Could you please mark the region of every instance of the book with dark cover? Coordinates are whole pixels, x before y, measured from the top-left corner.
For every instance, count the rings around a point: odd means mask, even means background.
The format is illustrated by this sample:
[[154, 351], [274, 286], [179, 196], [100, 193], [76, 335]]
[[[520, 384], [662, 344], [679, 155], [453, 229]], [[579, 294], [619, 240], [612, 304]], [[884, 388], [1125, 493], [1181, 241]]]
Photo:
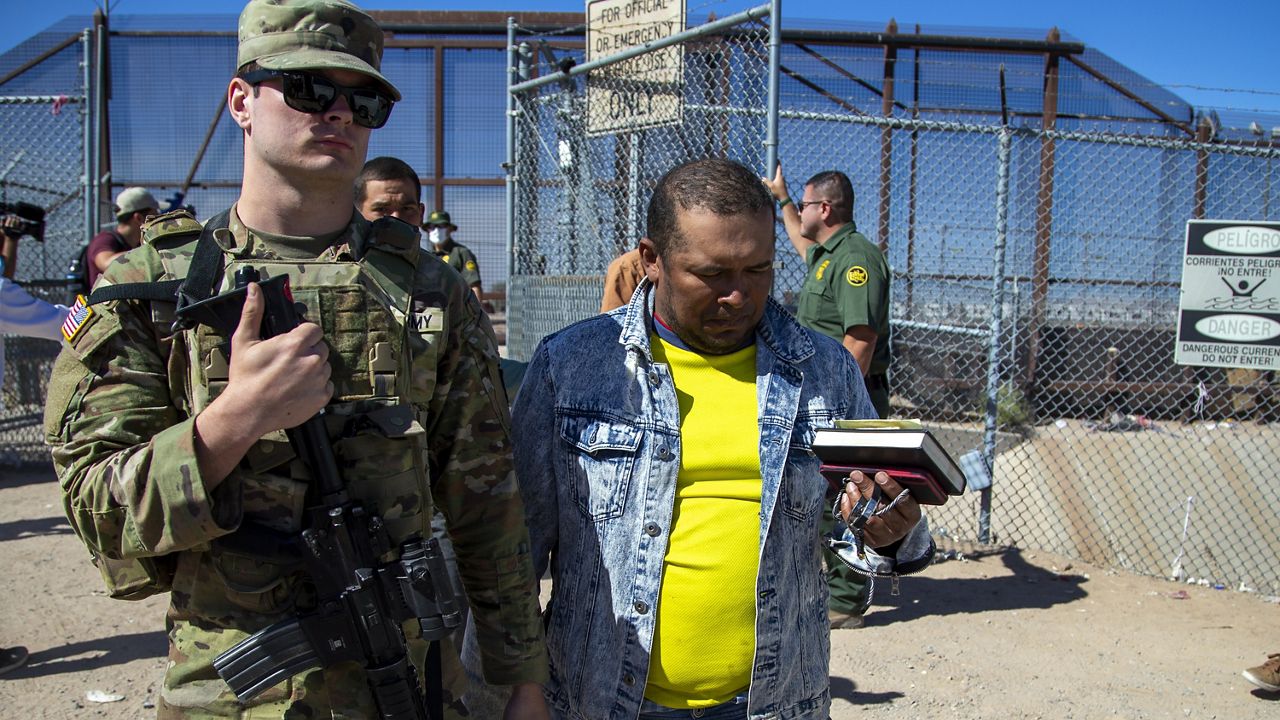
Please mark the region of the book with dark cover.
[[960, 496], [965, 488], [965, 476], [955, 461], [927, 430], [916, 427], [841, 427], [817, 430], [812, 448], [822, 462], [822, 473], [836, 490], [842, 489], [851, 470], [860, 470], [872, 477], [876, 471], [885, 471], [900, 484], [910, 489], [913, 497], [922, 505], [943, 505], [950, 496]]

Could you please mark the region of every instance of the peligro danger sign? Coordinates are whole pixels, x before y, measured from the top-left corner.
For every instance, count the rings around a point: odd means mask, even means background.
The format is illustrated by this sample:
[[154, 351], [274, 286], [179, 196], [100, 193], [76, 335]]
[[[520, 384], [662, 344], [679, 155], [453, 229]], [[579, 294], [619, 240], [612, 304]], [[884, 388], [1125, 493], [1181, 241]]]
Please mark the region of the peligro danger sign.
[[[683, 107], [683, 48], [679, 44], [649, 52], [590, 72], [587, 79], [587, 131], [591, 136], [681, 123]], [[590, 0], [587, 4], [588, 27], [586, 60], [591, 62], [660, 40], [683, 31], [685, 23], [685, 0]]]
[[1280, 370], [1280, 223], [1268, 222], [1191, 220], [1187, 226], [1175, 353], [1175, 363], [1187, 365]]

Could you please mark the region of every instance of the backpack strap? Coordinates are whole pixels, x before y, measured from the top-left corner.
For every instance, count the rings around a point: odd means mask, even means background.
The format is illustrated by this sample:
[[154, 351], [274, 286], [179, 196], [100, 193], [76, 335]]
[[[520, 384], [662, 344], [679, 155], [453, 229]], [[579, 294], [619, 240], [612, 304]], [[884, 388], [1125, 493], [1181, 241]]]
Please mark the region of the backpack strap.
[[100, 287], [92, 291], [86, 301], [90, 305], [113, 300], [145, 300], [177, 303], [179, 309], [212, 296], [216, 288], [221, 282], [224, 267], [222, 251], [214, 239], [215, 230], [229, 227], [229, 209], [212, 218], [204, 225], [196, 242], [196, 246], [188, 273], [185, 278], [162, 281], [139, 283], [125, 283]]

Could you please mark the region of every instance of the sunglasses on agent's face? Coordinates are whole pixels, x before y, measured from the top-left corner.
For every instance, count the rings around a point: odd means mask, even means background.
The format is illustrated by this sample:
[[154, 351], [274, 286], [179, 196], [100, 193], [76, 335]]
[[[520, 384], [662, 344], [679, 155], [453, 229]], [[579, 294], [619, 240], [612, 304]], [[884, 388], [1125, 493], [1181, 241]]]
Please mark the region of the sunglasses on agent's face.
[[281, 78], [283, 95], [286, 105], [295, 110], [306, 113], [321, 113], [331, 109], [340, 94], [344, 97], [353, 114], [353, 122], [367, 128], [374, 129], [382, 127], [388, 120], [394, 101], [388, 94], [375, 87], [349, 87], [338, 84], [319, 74], [302, 71], [282, 71], [261, 69], [241, 74], [240, 78], [254, 86], [275, 78]]

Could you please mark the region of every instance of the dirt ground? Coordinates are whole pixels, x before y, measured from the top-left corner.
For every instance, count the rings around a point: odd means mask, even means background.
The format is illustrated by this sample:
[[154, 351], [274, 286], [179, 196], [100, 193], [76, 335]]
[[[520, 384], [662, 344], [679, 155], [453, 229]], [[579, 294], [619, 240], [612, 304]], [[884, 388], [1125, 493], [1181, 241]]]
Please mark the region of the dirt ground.
[[[964, 558], [944, 560], [918, 576], [903, 579], [897, 597], [883, 583], [865, 629], [837, 631], [833, 637], [832, 670], [833, 720], [860, 718], [1047, 718], [1062, 719], [1216, 718], [1224, 720], [1280, 717], [1280, 695], [1258, 691], [1240, 676], [1241, 669], [1264, 661], [1267, 652], [1280, 652], [1280, 606], [1275, 599], [1179, 584], [1092, 567], [1043, 552], [995, 548], [955, 548]], [[0, 678], [0, 718], [149, 718], [164, 666], [163, 597], [130, 604], [105, 598], [98, 575], [65, 521], [51, 472], [0, 475], [0, 645], [24, 644], [31, 650], [29, 665]], [[87, 699], [100, 694], [124, 697], [108, 704]]]

